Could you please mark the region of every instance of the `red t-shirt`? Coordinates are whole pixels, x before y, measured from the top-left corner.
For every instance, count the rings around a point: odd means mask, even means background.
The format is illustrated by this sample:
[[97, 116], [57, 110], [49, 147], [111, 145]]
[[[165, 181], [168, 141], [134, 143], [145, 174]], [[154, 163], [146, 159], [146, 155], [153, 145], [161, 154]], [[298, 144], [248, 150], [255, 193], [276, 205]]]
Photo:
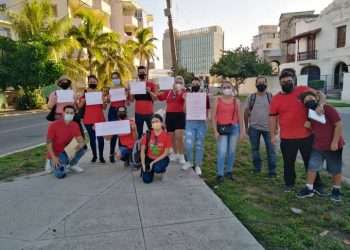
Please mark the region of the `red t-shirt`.
[[[164, 153], [167, 148], [171, 148], [172, 147], [172, 143], [171, 138], [166, 131], [162, 131], [160, 135], [156, 136], [152, 130], [149, 142], [147, 156], [153, 160], [157, 158]], [[142, 145], [146, 145], [146, 135], [144, 135], [141, 141]]]
[[[148, 115], [153, 114], [153, 102], [152, 98], [148, 92], [147, 94], [135, 95], [134, 94], [135, 102], [135, 113], [143, 115]], [[150, 88], [150, 91], [154, 93], [155, 93], [156, 89], [157, 89], [156, 84], [150, 81], [147, 81], [146, 84], [146, 88]]]
[[126, 105], [126, 101], [122, 100], [124, 101], [117, 101], [111, 102], [111, 107], [113, 107], [117, 109], [121, 107], [125, 107]]
[[[105, 119], [103, 109], [103, 105], [101, 104], [97, 104], [99, 105], [85, 105], [85, 112], [83, 120], [83, 122], [86, 126], [87, 125], [93, 124], [101, 122], [105, 122]], [[82, 96], [81, 99], [85, 99], [85, 96]]]
[[172, 90], [167, 90], [158, 95], [158, 99], [161, 101], [166, 101], [167, 105], [166, 112], [174, 112], [178, 113], [180, 112], [184, 112], [185, 99], [184, 98], [185, 93], [186, 92], [182, 91], [179, 93], [175, 92]]
[[226, 103], [219, 97], [217, 100], [216, 116], [216, 120], [217, 124], [222, 125], [234, 124], [238, 124], [239, 122], [239, 113], [240, 107], [239, 109], [238, 101], [235, 99], [232, 100], [234, 101], [230, 103]]
[[135, 143], [136, 139], [133, 133], [132, 132], [134, 128], [135, 130], [135, 122], [132, 120], [130, 120], [131, 133], [127, 134], [119, 135], [119, 141], [121, 145], [128, 148], [128, 149], [132, 149]]
[[299, 99], [299, 95], [311, 89], [305, 86], [297, 86], [290, 94], [280, 93], [274, 96], [271, 101], [270, 108], [270, 116], [278, 116], [279, 123], [280, 127], [280, 137], [283, 139], [301, 139], [309, 137], [311, 133], [309, 129], [305, 128], [305, 123], [308, 119], [307, 114], [307, 110], [304, 105]]
[[[47, 135], [47, 139], [51, 141], [52, 141], [53, 149], [55, 155], [57, 156], [64, 151], [64, 149], [71, 141], [74, 138], [81, 136], [81, 134], [79, 126], [76, 122], [71, 122], [67, 124], [65, 123], [63, 119], [60, 119], [49, 124], [48, 132]], [[51, 157], [48, 153], [48, 157], [51, 158]]]
[[[335, 124], [341, 121], [341, 119], [339, 113], [333, 107], [329, 105], [325, 105], [324, 108], [325, 115], [326, 119], [326, 124], [323, 124], [319, 122], [312, 120], [311, 119], [312, 129], [315, 137], [314, 139], [314, 143], [313, 147], [317, 150], [324, 151], [329, 151], [331, 146], [332, 140], [333, 140]], [[339, 141], [339, 148], [342, 148], [345, 144], [345, 142], [343, 137], [342, 135]]]

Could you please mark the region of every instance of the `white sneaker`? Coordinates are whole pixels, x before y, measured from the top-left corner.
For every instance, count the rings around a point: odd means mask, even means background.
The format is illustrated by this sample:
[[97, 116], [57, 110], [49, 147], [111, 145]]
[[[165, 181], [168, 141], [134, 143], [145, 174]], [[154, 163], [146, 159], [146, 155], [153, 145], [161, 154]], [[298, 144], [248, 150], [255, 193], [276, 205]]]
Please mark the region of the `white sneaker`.
[[177, 160], [177, 155], [175, 154], [170, 154], [169, 158], [171, 162], [172, 161], [173, 162]]
[[77, 173], [81, 173], [85, 171], [80, 167], [77, 165], [73, 165], [75, 166], [71, 166], [70, 169], [71, 169]]
[[186, 162], [184, 155], [180, 154], [179, 153], [177, 158], [179, 163], [181, 164], [185, 164]]
[[193, 165], [191, 163], [187, 162], [185, 162], [182, 167], [182, 170], [186, 171], [187, 170], [193, 167]]
[[52, 172], [51, 164], [49, 159], [46, 160], [45, 168], [45, 172], [49, 174]]
[[196, 166], [195, 169], [195, 173], [199, 176], [201, 176], [202, 175], [202, 171], [200, 167]]

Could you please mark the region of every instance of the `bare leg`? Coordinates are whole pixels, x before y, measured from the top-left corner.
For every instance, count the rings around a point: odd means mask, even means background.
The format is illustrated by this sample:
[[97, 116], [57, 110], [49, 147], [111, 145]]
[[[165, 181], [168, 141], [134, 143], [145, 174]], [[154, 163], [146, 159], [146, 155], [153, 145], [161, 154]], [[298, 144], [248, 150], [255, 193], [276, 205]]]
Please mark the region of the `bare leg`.
[[184, 152], [184, 130], [176, 130], [175, 132], [176, 148], [177, 149], [175, 149], [178, 154], [182, 154], [183, 156]]
[[333, 178], [333, 185], [337, 186], [341, 186], [342, 180], [342, 174], [338, 174], [338, 175], [333, 176], [332, 180]]
[[307, 184], [313, 185], [317, 175], [317, 173], [313, 171], [308, 171], [307, 174]]

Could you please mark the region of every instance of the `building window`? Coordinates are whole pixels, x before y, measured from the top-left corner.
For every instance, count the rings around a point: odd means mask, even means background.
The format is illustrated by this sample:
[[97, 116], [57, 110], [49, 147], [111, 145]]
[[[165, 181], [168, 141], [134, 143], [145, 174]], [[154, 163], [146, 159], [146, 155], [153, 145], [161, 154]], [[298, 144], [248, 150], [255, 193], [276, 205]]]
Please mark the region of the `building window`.
[[346, 30], [347, 26], [342, 26], [337, 28], [337, 48], [341, 48], [345, 47], [346, 43]]
[[272, 43], [267, 43], [266, 46], [266, 48], [272, 48]]

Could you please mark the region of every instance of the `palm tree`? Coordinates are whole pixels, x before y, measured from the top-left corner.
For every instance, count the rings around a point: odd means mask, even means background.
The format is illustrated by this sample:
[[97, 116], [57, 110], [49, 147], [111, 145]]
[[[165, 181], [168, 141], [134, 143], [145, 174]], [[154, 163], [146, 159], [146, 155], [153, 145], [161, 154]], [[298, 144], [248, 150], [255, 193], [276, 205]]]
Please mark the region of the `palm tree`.
[[138, 41], [134, 41], [130, 40], [129, 42], [134, 48], [134, 53], [139, 60], [142, 66], [145, 59], [147, 64], [147, 69], [149, 68], [149, 64], [151, 60], [155, 61], [155, 51], [156, 47], [154, 43], [157, 39], [153, 37], [153, 33], [151, 29], [149, 28], [141, 28], [143, 29], [138, 29], [136, 32], [136, 40]]
[[112, 49], [116, 47], [119, 42], [118, 34], [113, 32], [103, 33], [103, 21], [95, 16], [92, 11], [88, 10], [79, 10], [73, 15], [76, 17], [81, 19], [81, 24], [77, 27], [73, 26], [69, 34], [73, 36], [79, 43], [81, 48], [78, 54], [78, 62], [83, 61], [84, 51], [86, 51], [88, 63], [88, 70], [91, 74], [95, 73], [95, 66], [99, 63], [103, 63], [104, 57], [104, 51], [107, 49]]

